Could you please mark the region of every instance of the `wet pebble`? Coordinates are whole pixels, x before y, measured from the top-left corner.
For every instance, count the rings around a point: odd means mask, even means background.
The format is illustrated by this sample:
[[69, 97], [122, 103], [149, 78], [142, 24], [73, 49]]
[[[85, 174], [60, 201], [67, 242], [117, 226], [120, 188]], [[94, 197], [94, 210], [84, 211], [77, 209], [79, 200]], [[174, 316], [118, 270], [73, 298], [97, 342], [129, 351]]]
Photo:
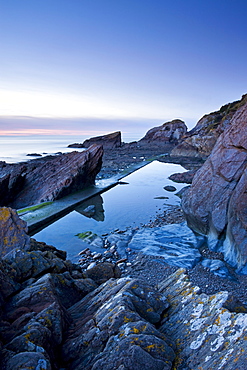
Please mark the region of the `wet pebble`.
[[93, 255], [93, 258], [95, 259], [99, 259], [103, 256], [102, 255], [101, 253], [97, 253]]
[[78, 255], [86, 254], [89, 250], [90, 252], [90, 249], [89, 248], [85, 248], [85, 249], [79, 252]]
[[88, 270], [96, 266], [96, 262], [94, 262], [90, 263], [87, 267], [87, 271]]

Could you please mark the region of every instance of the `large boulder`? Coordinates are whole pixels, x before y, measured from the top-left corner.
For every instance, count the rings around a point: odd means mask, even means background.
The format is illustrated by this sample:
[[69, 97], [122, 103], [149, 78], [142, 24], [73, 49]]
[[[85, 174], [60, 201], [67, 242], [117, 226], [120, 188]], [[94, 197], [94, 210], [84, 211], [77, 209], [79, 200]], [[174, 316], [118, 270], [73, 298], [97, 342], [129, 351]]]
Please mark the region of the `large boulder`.
[[2, 169], [2, 177], [0, 181], [1, 197], [1, 205], [7, 205], [13, 208], [21, 208], [42, 202], [55, 200], [95, 183], [95, 177], [100, 170], [102, 164], [103, 148], [97, 145], [93, 145], [83, 152], [74, 152], [41, 158], [24, 163], [9, 165], [5, 165]]
[[112, 133], [100, 136], [94, 137], [91, 138], [86, 140], [82, 143], [77, 143], [71, 144], [67, 147], [76, 148], [87, 148], [91, 145], [93, 144], [102, 145], [104, 149], [110, 149], [117, 148], [121, 146], [121, 131], [117, 131]]
[[[246, 209], [247, 197], [247, 102], [236, 111], [227, 130], [225, 130], [219, 138], [210, 156], [202, 167], [196, 174], [193, 180], [192, 185], [184, 194], [182, 204], [187, 220], [189, 226], [194, 230], [209, 237], [209, 244], [211, 248], [219, 248], [224, 254], [226, 260], [234, 266], [240, 269], [245, 267], [244, 271], [247, 273], [247, 214]], [[223, 239], [223, 247], [217, 242], [218, 238]]]
[[243, 105], [247, 102], [247, 94], [243, 95], [241, 100], [230, 103], [223, 106], [217, 111], [203, 116], [198, 122], [195, 127], [184, 136], [181, 143], [178, 144], [171, 152], [171, 157], [182, 157], [201, 158], [205, 160], [210, 154], [218, 138], [231, 124], [231, 120], [236, 111]]
[[148, 143], [157, 145], [158, 144], [168, 144], [170, 143], [177, 144], [179, 140], [183, 137], [187, 131], [187, 127], [183, 121], [178, 119], [177, 119], [170, 121], [163, 124], [161, 126], [155, 127], [149, 130], [145, 135], [138, 143], [139, 144], [146, 144]]

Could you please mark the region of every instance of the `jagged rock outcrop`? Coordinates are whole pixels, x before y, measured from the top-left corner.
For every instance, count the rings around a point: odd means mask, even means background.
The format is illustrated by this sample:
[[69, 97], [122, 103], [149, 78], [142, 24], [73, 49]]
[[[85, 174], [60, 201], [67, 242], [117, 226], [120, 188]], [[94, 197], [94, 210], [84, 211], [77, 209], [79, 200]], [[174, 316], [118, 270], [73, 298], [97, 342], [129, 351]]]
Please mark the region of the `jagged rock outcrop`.
[[225, 370], [242, 370], [246, 369], [247, 361], [247, 343], [246, 339], [247, 329], [247, 314], [230, 312], [225, 307], [228, 297], [228, 292], [220, 292], [211, 296], [204, 294], [200, 294], [199, 288], [192, 286], [184, 269], [180, 269], [161, 283], [159, 287], [160, 292], [166, 295], [170, 304], [160, 329], [161, 332], [166, 333], [176, 344], [176, 357], [174, 365], [174, 369], [208, 370], [210, 369]]
[[243, 105], [247, 102], [247, 94], [242, 96], [242, 99], [225, 105], [220, 108], [220, 110], [206, 115], [201, 118], [196, 125], [191, 131], [187, 132], [182, 140], [171, 152], [171, 158], [182, 157], [201, 158], [205, 160], [210, 154], [218, 138], [231, 124], [231, 120], [235, 112]]
[[2, 164], [1, 172], [2, 176], [0, 180], [0, 186], [1, 194], [0, 205], [6, 205], [15, 208], [21, 208], [42, 202], [55, 200], [95, 183], [95, 177], [100, 170], [102, 164], [103, 148], [97, 145], [93, 145], [83, 152], [74, 152], [46, 157], [19, 164]]
[[170, 121], [163, 124], [161, 126], [155, 127], [149, 130], [142, 139], [138, 141], [138, 145], [153, 144], [157, 145], [162, 144], [177, 144], [180, 139], [184, 136], [187, 131], [187, 127], [183, 121], [178, 119], [177, 119]]
[[76, 370], [103, 369], [154, 369], [170, 369], [175, 356], [171, 340], [157, 330], [154, 325], [159, 322], [162, 314], [167, 308], [168, 304], [164, 296], [137, 280], [128, 278], [123, 278], [118, 280], [110, 280], [70, 308], [69, 312], [73, 319], [74, 325], [71, 329], [62, 349], [63, 360], [67, 368]]
[[[172, 369], [205, 370], [213, 369], [234, 370], [246, 368], [247, 337], [247, 314], [231, 312], [226, 308], [229, 304], [228, 292], [220, 292], [212, 296], [200, 293], [199, 288], [193, 287], [184, 269], [180, 269], [160, 283], [157, 288], [151, 287], [141, 280], [127, 277], [121, 278], [111, 278], [112, 272], [107, 275], [105, 269], [100, 275], [100, 265], [97, 265], [97, 274], [91, 274], [91, 278], [83, 274], [79, 265], [66, 261], [66, 253], [46, 244], [30, 239], [29, 248], [15, 248], [0, 259], [0, 366], [1, 370], [46, 369], [95, 370], [99, 369], [114, 370], [168, 370]], [[100, 285], [95, 281], [104, 274], [106, 282]], [[17, 224], [9, 227], [18, 228]]]
[[104, 149], [110, 149], [117, 148], [121, 146], [121, 133], [122, 132], [118, 131], [116, 132], [100, 136], [94, 137], [91, 138], [86, 140], [82, 143], [77, 143], [71, 144], [67, 147], [74, 148], [87, 148], [91, 145], [93, 144], [102, 145]]
[[[64, 337], [65, 332], [71, 323], [71, 318], [67, 310], [69, 306], [75, 303], [89, 292], [97, 288], [97, 284], [91, 279], [85, 279], [76, 266], [65, 260], [62, 255], [54, 248], [32, 241], [30, 249], [26, 251], [16, 249], [11, 255], [6, 255], [1, 263], [1, 270], [5, 275], [5, 288], [2, 299], [0, 340], [2, 344], [1, 363], [1, 369], [17, 369], [30, 367], [37, 368], [42, 364], [44, 369], [58, 369], [58, 352]], [[38, 251], [34, 248], [37, 243]]]
[[27, 233], [27, 227], [25, 222], [19, 218], [15, 210], [10, 208], [4, 207], [0, 209], [0, 258], [2, 257], [16, 248], [20, 248], [24, 250], [28, 248], [30, 244], [30, 239]]
[[[192, 185], [184, 194], [182, 204], [187, 220], [189, 226], [196, 231], [209, 237], [209, 247], [223, 251], [226, 261], [243, 271], [247, 272], [247, 216], [246, 212], [247, 194], [247, 102], [236, 111], [227, 130], [225, 130], [219, 138], [210, 156], [202, 167], [196, 174], [193, 180]], [[223, 245], [217, 242], [218, 238], [223, 239]]]

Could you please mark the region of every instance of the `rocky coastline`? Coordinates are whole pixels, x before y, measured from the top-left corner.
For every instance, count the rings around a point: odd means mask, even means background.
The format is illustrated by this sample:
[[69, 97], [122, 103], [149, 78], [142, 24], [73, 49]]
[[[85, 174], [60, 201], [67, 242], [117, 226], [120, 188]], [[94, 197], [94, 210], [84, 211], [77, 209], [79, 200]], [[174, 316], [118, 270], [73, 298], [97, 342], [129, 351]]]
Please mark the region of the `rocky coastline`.
[[[87, 172], [92, 174], [90, 182], [94, 182], [95, 178], [107, 178], [145, 160], [155, 158], [162, 161], [180, 163], [190, 171], [186, 174], [173, 174], [174, 181], [181, 181], [192, 185], [182, 193], [182, 207], [172, 206], [135, 232], [136, 241], [145, 229], [158, 234], [168, 225], [175, 225], [175, 231], [184, 227], [185, 221], [209, 243], [200, 245], [200, 253], [210, 264], [195, 264], [185, 269], [175, 265], [169, 265], [164, 257], [147, 255], [125, 243], [134, 230], [116, 230], [112, 235], [106, 235], [99, 240], [105, 248], [104, 254], [90, 251], [90, 244], [98, 241], [88, 235], [88, 247], [80, 253], [76, 264], [66, 259], [66, 253], [29, 237], [26, 225], [10, 207], [0, 208], [1, 239], [0, 244], [0, 365], [3, 370], [39, 369], [80, 370], [136, 370], [143, 369], [178, 370], [193, 369], [202, 370], [217, 369], [245, 370], [247, 365], [247, 275], [237, 273], [236, 267], [243, 268], [247, 251], [245, 206], [247, 150], [245, 132], [247, 105], [245, 95], [241, 101], [232, 103], [200, 120], [194, 133], [193, 144], [197, 143], [196, 134], [203, 138], [195, 149], [191, 150], [192, 142], [187, 139], [192, 137], [181, 120], [175, 120], [151, 130], [138, 142], [123, 144], [117, 132], [110, 136], [111, 143], [104, 148], [104, 137], [98, 138], [100, 143], [90, 139], [88, 145], [98, 153], [92, 167], [86, 165]], [[206, 195], [207, 205], [203, 205], [203, 210], [197, 215], [197, 208], [201, 206], [202, 195], [197, 206], [198, 194], [206, 183], [205, 176], [208, 172], [215, 183], [224, 179], [227, 192], [215, 193], [231, 200], [226, 205], [219, 196], [217, 210], [221, 216], [225, 211], [224, 224], [217, 228], [217, 219], [212, 216], [215, 198], [214, 194]], [[10, 172], [1, 184], [2, 189], [15, 188], [24, 184]], [[224, 276], [218, 273], [221, 263], [228, 268], [229, 275]], [[235, 250], [239, 263], [232, 264], [232, 254]], [[216, 128], [218, 141], [212, 139], [212, 128]], [[214, 157], [219, 159], [218, 169], [210, 172], [210, 168], [216, 168]], [[239, 223], [231, 216], [237, 213]], [[240, 229], [238, 241], [234, 232]], [[206, 185], [212, 191], [214, 186]], [[212, 240], [217, 241], [212, 248]]]

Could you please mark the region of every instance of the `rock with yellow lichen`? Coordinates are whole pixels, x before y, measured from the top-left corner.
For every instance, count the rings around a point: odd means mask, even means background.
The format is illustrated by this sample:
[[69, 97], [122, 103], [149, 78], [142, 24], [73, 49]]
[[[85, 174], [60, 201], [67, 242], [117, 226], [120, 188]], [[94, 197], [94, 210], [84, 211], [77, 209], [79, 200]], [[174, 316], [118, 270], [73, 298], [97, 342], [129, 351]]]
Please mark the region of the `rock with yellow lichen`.
[[247, 314], [231, 312], [224, 307], [228, 297], [228, 292], [220, 292], [211, 296], [204, 294], [199, 294], [198, 288], [193, 287], [189, 281], [188, 277], [183, 269], [181, 269], [160, 284], [160, 291], [166, 294], [170, 303], [170, 307], [160, 329], [171, 337], [176, 343], [176, 356], [174, 369], [209, 370], [209, 369], [236, 370], [243, 370], [247, 368]]
[[166, 335], [158, 331], [153, 324], [159, 323], [162, 315], [167, 309], [169, 305], [164, 295], [140, 281], [128, 278], [124, 278], [116, 280], [111, 279], [77, 303], [68, 310], [73, 320], [74, 325], [62, 348], [63, 362], [67, 368], [76, 370], [83, 369], [87, 370], [92, 369], [136, 369], [162, 370], [171, 369], [175, 356], [173, 343]]
[[16, 248], [27, 249], [30, 244], [30, 238], [27, 234], [27, 229], [26, 222], [20, 219], [17, 214], [15, 210], [3, 206], [0, 210], [0, 257], [2, 257], [11, 251]]
[[[0, 259], [0, 369], [5, 370], [35, 369], [106, 370], [207, 370], [213, 369], [232, 370], [246, 370], [247, 336], [247, 314], [238, 309], [238, 313], [234, 312], [234, 302], [229, 302], [228, 292], [220, 292], [211, 297], [200, 293], [199, 288], [192, 286], [184, 269], [178, 270], [163, 281], [155, 288], [140, 280], [127, 277], [119, 278], [113, 266], [100, 264], [86, 276], [82, 271], [80, 266], [66, 260], [66, 254], [51, 246], [30, 239], [28, 244], [22, 248], [17, 245]], [[2, 220], [10, 220], [5, 216], [15, 214], [8, 209], [2, 213]], [[18, 228], [18, 218], [13, 225], [11, 221], [8, 226]], [[226, 308], [233, 305], [231, 312]], [[99, 286], [102, 278], [105, 282]]]

